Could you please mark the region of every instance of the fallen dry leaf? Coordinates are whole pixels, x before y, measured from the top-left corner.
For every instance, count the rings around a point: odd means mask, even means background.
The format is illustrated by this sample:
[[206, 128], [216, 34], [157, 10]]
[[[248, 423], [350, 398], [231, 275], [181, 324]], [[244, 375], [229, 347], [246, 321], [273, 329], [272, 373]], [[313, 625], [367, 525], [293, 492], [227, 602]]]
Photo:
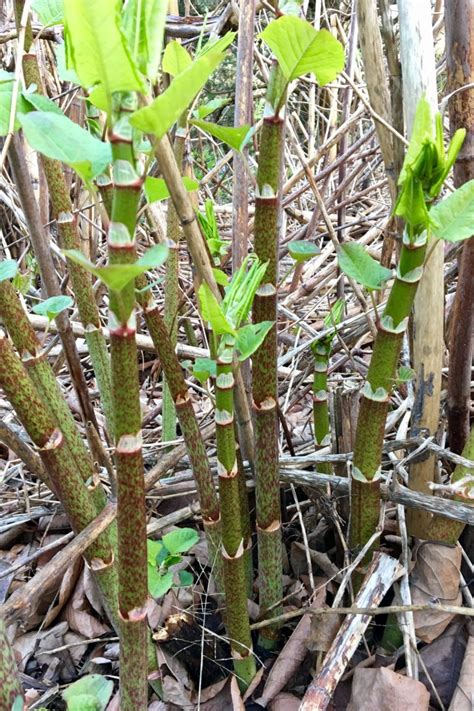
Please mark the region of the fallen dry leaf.
[[343, 616], [334, 614], [320, 614], [318, 615], [313, 615], [311, 621], [310, 635], [308, 639], [308, 649], [311, 651], [318, 651], [327, 652], [331, 645], [342, 623]]
[[[417, 548], [415, 565], [410, 576], [410, 586], [413, 604], [423, 604], [434, 601], [442, 604], [457, 605], [461, 604], [460, 579], [461, 550], [458, 546], [454, 547], [436, 543], [424, 542]], [[424, 610], [413, 613], [416, 633], [421, 640], [428, 643], [436, 639], [447, 627], [453, 618], [453, 614], [442, 611]]]
[[69, 566], [61, 578], [59, 592], [55, 598], [55, 604], [49, 608], [42, 623], [44, 628], [50, 626], [60, 613], [70, 599], [75, 587], [83, 565], [82, 559], [78, 558]]
[[265, 707], [285, 686], [303, 662], [308, 652], [307, 643], [310, 635], [311, 625], [311, 616], [308, 614], [304, 614], [290, 637], [278, 656], [270, 672], [261, 696], [256, 702]]
[[298, 711], [299, 707], [301, 703], [301, 699], [299, 699], [291, 694], [282, 692], [273, 699], [268, 706], [269, 711]]
[[231, 693], [232, 707], [232, 711], [245, 711], [245, 707], [241, 695], [237, 680], [234, 675], [231, 679], [230, 689]]
[[444, 706], [448, 707], [454, 694], [459, 677], [467, 643], [467, 632], [463, 619], [457, 619], [444, 631], [442, 635], [433, 642], [422, 649], [420, 653], [423, 662], [426, 668], [426, 675], [420, 665], [419, 674], [419, 679], [425, 684], [431, 695], [431, 701], [434, 706], [438, 706], [436, 696], [432, 689], [431, 682], [434, 686]]
[[65, 610], [65, 617], [73, 631], [77, 632], [85, 637], [90, 639], [99, 637], [104, 634], [110, 631], [110, 628], [101, 623], [97, 618], [90, 614], [90, 606], [85, 594], [83, 582], [83, 576], [81, 576], [76, 586], [73, 596], [69, 601]]
[[430, 699], [430, 695], [424, 684], [408, 677], [403, 676], [385, 667], [372, 669], [356, 668], [353, 679], [351, 699], [346, 711], [393, 711], [394, 709], [406, 711], [428, 711]]
[[457, 683], [456, 688], [449, 707], [449, 711], [471, 711], [474, 707], [474, 636], [471, 635], [468, 640], [460, 675]]

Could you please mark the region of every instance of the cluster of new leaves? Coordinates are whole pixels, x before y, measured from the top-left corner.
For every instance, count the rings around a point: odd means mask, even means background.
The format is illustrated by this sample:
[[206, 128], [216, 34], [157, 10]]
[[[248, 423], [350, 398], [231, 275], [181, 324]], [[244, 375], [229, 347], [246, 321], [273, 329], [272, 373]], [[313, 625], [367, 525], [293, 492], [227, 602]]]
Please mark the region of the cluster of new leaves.
[[147, 540], [148, 560], [148, 586], [151, 596], [157, 598], [163, 596], [173, 585], [182, 586], [193, 585], [193, 575], [185, 570], [177, 570], [178, 583], [174, 582], [176, 573], [169, 569], [182, 563], [182, 554], [186, 552], [200, 540], [196, 530], [189, 528], [178, 528], [165, 535], [159, 541]]
[[[461, 148], [465, 135], [465, 130], [461, 129], [456, 132], [446, 152], [444, 146], [441, 118], [439, 114], [433, 119], [429, 103], [423, 97], [418, 104], [411, 138], [399, 179], [400, 191], [393, 213], [405, 219], [406, 234], [410, 243], [425, 232], [433, 238], [456, 242], [466, 239], [474, 233], [474, 180], [469, 181], [433, 206], [432, 202], [439, 194]], [[392, 271], [382, 266], [368, 254], [362, 244], [350, 243], [342, 246], [338, 256], [340, 268], [348, 276], [369, 290], [382, 290], [392, 275]]]

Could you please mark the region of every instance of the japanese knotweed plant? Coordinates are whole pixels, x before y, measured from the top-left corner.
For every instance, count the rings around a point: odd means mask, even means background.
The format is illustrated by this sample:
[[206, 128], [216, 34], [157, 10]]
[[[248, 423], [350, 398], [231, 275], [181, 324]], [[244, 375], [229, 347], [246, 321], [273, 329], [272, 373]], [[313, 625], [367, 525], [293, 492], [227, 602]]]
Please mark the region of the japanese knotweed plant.
[[401, 251], [395, 273], [379, 264], [358, 244], [350, 243], [342, 247], [339, 256], [340, 267], [345, 273], [370, 290], [382, 289], [394, 277], [387, 302], [382, 314], [377, 315], [377, 333], [366, 382], [363, 388], [352, 464], [350, 541], [353, 550], [360, 549], [371, 537], [379, 523], [380, 511], [379, 489], [380, 485], [382, 452], [385, 424], [403, 336], [406, 330], [415, 294], [434, 241], [440, 239], [454, 243], [467, 238], [474, 232], [474, 215], [472, 209], [474, 198], [474, 181], [470, 181], [440, 201], [436, 201], [463, 142], [465, 130], [456, 131], [446, 153], [444, 148], [441, 118], [439, 114], [433, 119], [428, 102], [423, 97], [418, 104], [412, 135], [399, 180], [400, 191], [394, 210], [405, 222]]
[[[324, 321], [324, 336], [312, 343], [311, 348], [314, 360], [313, 393], [313, 422], [315, 443], [317, 447], [322, 447], [330, 444], [330, 423], [328, 403], [328, 369], [335, 333], [335, 327], [341, 321], [344, 311], [344, 299], [339, 299], [331, 308]], [[321, 466], [321, 470], [331, 474], [332, 469], [330, 464]]]
[[248, 567], [244, 561], [247, 545], [246, 534], [248, 527], [248, 503], [243, 474], [238, 465], [234, 424], [234, 376], [235, 360], [243, 361], [255, 353], [272, 327], [272, 322], [242, 325], [247, 318], [256, 292], [264, 276], [268, 265], [248, 256], [227, 287], [221, 304], [219, 304], [207, 284], [203, 283], [198, 291], [203, 319], [211, 325], [216, 357], [216, 402], [215, 413], [217, 448], [217, 460], [222, 522], [222, 550], [227, 627], [232, 651], [235, 672], [242, 688], [246, 688], [255, 674], [256, 668], [253, 654], [247, 606], [247, 581]]
[[[135, 278], [164, 261], [167, 249], [156, 245], [137, 261], [135, 238], [139, 202], [156, 143], [161, 140], [188, 107], [225, 56], [225, 51], [234, 38], [233, 32], [203, 46], [196, 59], [181, 67], [167, 89], [153, 99], [153, 88], [158, 80], [167, 4], [159, 0], [129, 0], [125, 5], [117, 0], [66, 0], [62, 8], [56, 4], [54, 22], [65, 24], [65, 61], [58, 62], [63, 79], [80, 85], [87, 94], [89, 104], [98, 111], [88, 131], [69, 119], [54, 102], [41, 95], [41, 84], [29, 27], [26, 55], [17, 59], [23, 63], [26, 85], [18, 96], [14, 76], [3, 71], [0, 80], [0, 130], [3, 135], [9, 133], [12, 116], [14, 130], [21, 130], [31, 147], [43, 156], [53, 208], [71, 274], [72, 291], [84, 325], [101, 394], [108, 411], [108, 427], [114, 437], [118, 498], [118, 562], [121, 657], [121, 709], [146, 708], [147, 699], [146, 621], [145, 608], [148, 591], [144, 477], [141, 444], [141, 419], [135, 330]], [[98, 181], [110, 218], [107, 237], [109, 264], [104, 267], [94, 267], [78, 251], [78, 230], [61, 164], [73, 168], [88, 190], [95, 194]], [[106, 282], [109, 292], [110, 363], [105, 348], [89, 272]], [[39, 447], [54, 441], [57, 467], [67, 466], [68, 456], [60, 436], [51, 439], [57, 430], [55, 418], [41, 419], [42, 430], [29, 421]], [[37, 410], [41, 410], [41, 400], [25, 380], [24, 392], [29, 392]], [[25, 419], [24, 400], [16, 402]], [[9, 396], [18, 398], [5, 379]], [[7, 343], [1, 340], [6, 354], [11, 355]], [[19, 0], [18, 9], [21, 15], [24, 4]], [[74, 528], [82, 527], [83, 515]], [[76, 478], [67, 482], [70, 491]], [[218, 520], [218, 511], [213, 511], [213, 520]], [[51, 11], [50, 2], [43, 11]]]

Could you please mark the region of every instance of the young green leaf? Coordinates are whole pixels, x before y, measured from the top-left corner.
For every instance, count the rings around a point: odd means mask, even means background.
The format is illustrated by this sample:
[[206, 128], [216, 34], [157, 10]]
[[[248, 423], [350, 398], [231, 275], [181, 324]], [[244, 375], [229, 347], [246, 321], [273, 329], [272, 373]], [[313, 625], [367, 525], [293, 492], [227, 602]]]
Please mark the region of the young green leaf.
[[48, 298], [44, 301], [37, 304], [32, 308], [33, 312], [39, 315], [46, 316], [50, 322], [62, 312], [73, 305], [73, 301], [72, 298], [66, 295], [59, 295]]
[[34, 0], [31, 4], [31, 9], [37, 13], [42, 24], [47, 27], [63, 23], [63, 0]]
[[249, 324], [242, 327], [237, 331], [237, 336], [235, 340], [235, 348], [239, 354], [239, 361], [243, 361], [250, 357], [260, 346], [263, 342], [266, 336], [274, 324], [272, 321], [264, 321], [254, 324]]
[[431, 106], [424, 95], [418, 102], [412, 129], [410, 140], [398, 181], [398, 185], [402, 186], [407, 176], [407, 169], [411, 167], [417, 160], [424, 143], [433, 139], [434, 135], [434, 127]]
[[[12, 101], [13, 83], [14, 75], [2, 70], [0, 76], [0, 136], [6, 136], [9, 129], [11, 107]], [[17, 120], [15, 120], [15, 130], [19, 129], [19, 124]]]
[[339, 298], [333, 305], [324, 320], [324, 328], [328, 329], [337, 325], [341, 322], [344, 311], [344, 307], [345, 303], [343, 298]]
[[236, 332], [225, 316], [221, 306], [217, 301], [215, 297], [207, 283], [203, 282], [200, 287], [198, 293], [201, 309], [202, 318], [210, 324], [212, 329], [216, 335], [221, 335], [227, 333], [235, 336]]
[[228, 275], [220, 269], [218, 268], [213, 268], [212, 270], [217, 284], [218, 284], [225, 287], [228, 285], [229, 281]]
[[194, 578], [191, 572], [184, 570], [180, 570], [182, 571], [178, 571], [178, 575], [180, 587], [188, 587], [194, 584]]
[[407, 170], [407, 174], [403, 186], [400, 191], [394, 209], [394, 214], [403, 218], [407, 225], [409, 235], [421, 232], [429, 226], [430, 222], [430, 216], [427, 209], [422, 182], [415, 177], [410, 166]]
[[160, 574], [155, 566], [152, 568], [149, 564], [148, 569], [148, 588], [150, 595], [154, 598], [160, 598], [168, 592], [173, 585], [173, 573], [169, 572], [165, 574]]
[[133, 264], [122, 265], [118, 264], [109, 265], [104, 267], [97, 267], [90, 262], [80, 250], [65, 250], [64, 253], [67, 258], [81, 266], [99, 279], [111, 290], [115, 292], [120, 292], [132, 281], [139, 276], [149, 270], [161, 266], [168, 256], [168, 247], [163, 244], [152, 246], [140, 259]]
[[297, 17], [287, 15], [271, 22], [260, 35], [273, 52], [285, 77], [288, 82], [308, 73], [313, 73], [321, 87], [334, 80], [344, 67], [344, 51], [340, 42], [327, 30], [316, 31], [309, 22]]
[[17, 109], [19, 113], [29, 113], [33, 111], [50, 112], [64, 117], [64, 114], [54, 101], [40, 94], [27, 91], [21, 92]]
[[245, 125], [238, 127], [229, 127], [196, 119], [191, 121], [191, 123], [202, 130], [224, 142], [238, 152], [242, 151], [253, 135], [254, 129], [249, 125]]
[[416, 376], [416, 372], [411, 368], [407, 366], [401, 366], [398, 370], [396, 379], [398, 383], [406, 383], [414, 380]]
[[20, 122], [27, 140], [33, 149], [48, 157], [65, 163], [74, 169], [85, 182], [89, 182], [96, 176], [103, 172], [106, 167], [111, 161], [112, 157], [110, 144], [100, 141], [64, 115], [51, 112], [34, 111], [27, 114], [18, 115]]
[[[146, 133], [152, 133], [160, 140], [179, 118], [203, 87], [212, 73], [217, 67], [225, 56], [223, 52], [216, 53], [212, 52], [198, 58], [174, 79], [169, 87], [149, 105], [136, 111], [130, 118], [130, 123]], [[230, 44], [233, 38], [233, 33], [226, 33]]]
[[198, 119], [204, 119], [218, 109], [230, 103], [229, 98], [216, 98], [204, 104], [202, 104], [193, 111], [193, 116]]
[[304, 262], [321, 253], [320, 250], [314, 243], [304, 240], [295, 240], [288, 243], [288, 248], [290, 256], [297, 262], [300, 263]]
[[164, 35], [167, 9], [167, 3], [162, 0], [128, 0], [124, 10], [122, 24], [133, 59], [143, 74], [153, 81], [156, 80], [159, 68]]
[[59, 77], [62, 82], [68, 82], [79, 85], [80, 83], [79, 79], [76, 73], [73, 68], [68, 68], [66, 62], [66, 52], [65, 43], [57, 44], [54, 51], [56, 59], [57, 69]]
[[209, 358], [196, 358], [192, 370], [193, 375], [202, 385], [211, 377], [215, 377], [217, 368], [216, 367], [216, 361]]
[[437, 238], [452, 242], [457, 242], [468, 238], [474, 235], [474, 180], [470, 180], [434, 206], [430, 211], [430, 216], [432, 224], [432, 232]]
[[104, 711], [111, 698], [113, 691], [113, 681], [108, 679], [101, 674], [91, 674], [81, 678], [68, 686], [62, 693], [63, 697], [67, 704], [68, 711], [86, 711], [86, 709], [94, 709], [94, 711]]
[[145, 87], [137, 67], [133, 61], [124, 35], [120, 25], [117, 0], [67, 0], [64, 7], [65, 35], [68, 67], [74, 69], [83, 87], [90, 92], [90, 99], [97, 107], [111, 114], [112, 108], [112, 93], [119, 91], [136, 91], [145, 92]]
[[340, 268], [346, 275], [365, 287], [370, 290], [378, 290], [383, 288], [385, 284], [392, 276], [392, 271], [384, 267], [369, 255], [363, 246], [357, 243], [349, 243], [341, 246], [338, 258]]
[[173, 40], [167, 44], [163, 58], [162, 67], [164, 71], [174, 77], [182, 73], [186, 68], [192, 64], [192, 59], [188, 51], [183, 46], [183, 45], [175, 40]]
[[169, 533], [165, 534], [162, 540], [164, 545], [170, 553], [174, 554], [186, 552], [196, 544], [199, 540], [199, 536], [196, 530], [191, 528], [177, 528]]
[[10, 259], [6, 260], [0, 261], [0, 282], [7, 280], [13, 279], [16, 275], [18, 270], [18, 263], [14, 260]]
[[[170, 194], [167, 186], [165, 180], [161, 178], [147, 177], [145, 181], [144, 188], [147, 199], [149, 203], [160, 201], [169, 198]], [[192, 179], [187, 176], [182, 176], [183, 184], [186, 190], [189, 192], [196, 191], [199, 187], [198, 181]]]

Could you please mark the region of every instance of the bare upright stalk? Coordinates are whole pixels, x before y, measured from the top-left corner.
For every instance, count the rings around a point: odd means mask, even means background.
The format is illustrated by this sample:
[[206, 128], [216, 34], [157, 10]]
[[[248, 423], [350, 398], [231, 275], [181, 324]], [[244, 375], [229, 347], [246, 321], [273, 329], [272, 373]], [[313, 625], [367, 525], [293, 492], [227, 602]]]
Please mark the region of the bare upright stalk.
[[[459, 273], [452, 318], [453, 327], [450, 344], [450, 358], [448, 378], [448, 424], [450, 448], [457, 453], [461, 452], [469, 435], [470, 403], [470, 388], [472, 357], [472, 339], [474, 312], [474, 238], [472, 237], [464, 244], [459, 260]], [[472, 2], [465, 0], [447, 0], [445, 7], [448, 85], [449, 92], [463, 88], [449, 100], [450, 127], [453, 134], [457, 128], [465, 127], [468, 132], [454, 168], [454, 181], [457, 188], [474, 177], [474, 163], [472, 158], [474, 146], [474, 127], [472, 121], [474, 110], [474, 91], [465, 87], [474, 80], [474, 37], [472, 32], [474, 20], [474, 8]]]
[[[49, 408], [41, 398], [7, 338], [0, 332], [0, 386], [4, 391], [31, 439], [38, 449], [45, 469], [48, 473], [55, 492], [62, 503], [74, 531], [78, 532], [84, 529], [97, 515], [96, 508], [63, 436]], [[109, 531], [105, 531], [87, 550], [86, 558], [98, 585], [105, 608], [116, 629], [118, 629], [117, 581], [113, 550], [110, 541]]]
[[217, 360], [216, 395], [216, 408], [215, 413], [217, 445], [217, 459], [222, 520], [222, 552], [224, 567], [224, 579], [226, 606], [226, 623], [231, 646], [234, 666], [240, 685], [243, 689], [247, 688], [256, 673], [255, 659], [252, 652], [252, 644], [247, 607], [247, 572], [242, 525], [239, 479], [239, 469], [236, 454], [236, 445], [234, 433], [234, 411], [233, 342], [232, 338], [230, 342], [219, 354]]
[[[282, 596], [281, 520], [278, 461], [277, 368], [277, 329], [275, 324], [253, 357], [253, 406], [255, 417], [255, 462], [257, 529], [259, 557], [259, 583], [260, 605], [263, 612], [272, 607], [272, 614], [278, 614], [276, 609]], [[281, 113], [274, 104], [274, 87], [280, 71], [275, 63], [271, 72], [261, 135], [255, 204], [255, 251], [261, 262], [268, 262], [266, 275], [256, 294], [253, 311], [253, 323], [265, 321], [277, 322], [277, 289], [282, 160], [284, 123]], [[265, 627], [261, 633], [261, 644], [270, 647], [274, 645], [276, 631], [273, 627]]]
[[[120, 676], [121, 710], [126, 711], [147, 708], [147, 627], [145, 606], [148, 596], [145, 494], [141, 434], [141, 417], [136, 339], [135, 288], [133, 280], [118, 294], [110, 290], [109, 324], [111, 344], [112, 388], [118, 498], [117, 505], [120, 633]], [[108, 236], [109, 264], [129, 264], [135, 262], [135, 241], [136, 216], [142, 181], [134, 154], [131, 128], [126, 117], [137, 107], [134, 95], [122, 94], [119, 98], [118, 118], [109, 133], [113, 155], [113, 172], [114, 188], [111, 219]]]

